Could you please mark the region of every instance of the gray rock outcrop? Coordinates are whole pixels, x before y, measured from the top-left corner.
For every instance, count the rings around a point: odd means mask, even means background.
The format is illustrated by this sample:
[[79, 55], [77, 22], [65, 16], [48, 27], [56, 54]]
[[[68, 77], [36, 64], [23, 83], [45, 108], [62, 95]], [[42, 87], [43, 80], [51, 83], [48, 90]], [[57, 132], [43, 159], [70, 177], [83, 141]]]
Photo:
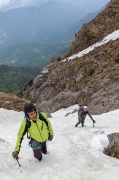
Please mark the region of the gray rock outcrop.
[[110, 134], [108, 136], [109, 141], [109, 145], [108, 145], [106, 149], [105, 147], [104, 153], [109, 156], [114, 157], [118, 159], [119, 159], [119, 133], [115, 133], [117, 132]]

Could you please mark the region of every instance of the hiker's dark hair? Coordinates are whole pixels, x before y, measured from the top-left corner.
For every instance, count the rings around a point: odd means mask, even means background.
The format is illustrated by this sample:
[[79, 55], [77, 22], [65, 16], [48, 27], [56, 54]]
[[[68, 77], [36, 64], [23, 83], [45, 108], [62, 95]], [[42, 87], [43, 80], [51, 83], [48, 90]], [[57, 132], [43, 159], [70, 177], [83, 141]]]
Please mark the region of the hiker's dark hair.
[[29, 104], [25, 104], [24, 108], [24, 112], [27, 117], [27, 113], [34, 111], [36, 111], [36, 107], [31, 103], [27, 103]]

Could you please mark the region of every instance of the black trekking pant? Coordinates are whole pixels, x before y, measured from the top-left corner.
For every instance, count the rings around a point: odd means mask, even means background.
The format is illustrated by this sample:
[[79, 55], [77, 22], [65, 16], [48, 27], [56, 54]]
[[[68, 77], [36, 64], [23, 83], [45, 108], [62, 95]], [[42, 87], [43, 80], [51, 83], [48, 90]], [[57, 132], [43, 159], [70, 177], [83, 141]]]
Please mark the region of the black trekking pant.
[[75, 127], [77, 127], [81, 122], [82, 127], [84, 127], [84, 120], [80, 120], [76, 123]]

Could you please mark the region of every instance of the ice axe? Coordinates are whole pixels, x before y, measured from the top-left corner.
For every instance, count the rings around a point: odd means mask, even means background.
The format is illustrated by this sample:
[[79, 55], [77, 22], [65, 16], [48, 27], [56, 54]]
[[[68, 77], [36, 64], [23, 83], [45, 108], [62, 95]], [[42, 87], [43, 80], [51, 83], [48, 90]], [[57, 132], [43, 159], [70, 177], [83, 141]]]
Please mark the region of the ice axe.
[[17, 164], [18, 162], [19, 167], [21, 167], [21, 164], [20, 164], [18, 159], [20, 158], [16, 158]]
[[23, 172], [22, 169], [21, 164], [20, 164], [18, 159], [20, 158], [16, 158], [16, 160], [19, 166], [21, 174]]

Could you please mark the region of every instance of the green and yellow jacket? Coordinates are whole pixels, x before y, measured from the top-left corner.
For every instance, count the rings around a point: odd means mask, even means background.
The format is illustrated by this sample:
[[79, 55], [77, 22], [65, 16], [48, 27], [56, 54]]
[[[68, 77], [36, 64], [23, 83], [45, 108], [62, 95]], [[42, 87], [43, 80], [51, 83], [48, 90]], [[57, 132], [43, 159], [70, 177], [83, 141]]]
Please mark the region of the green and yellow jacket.
[[18, 152], [19, 153], [21, 145], [23, 138], [27, 131], [28, 131], [29, 134], [31, 138], [37, 141], [42, 143], [43, 142], [47, 141], [50, 134], [51, 135], [53, 136], [53, 132], [51, 124], [49, 120], [48, 119], [47, 115], [45, 113], [41, 113], [46, 120], [48, 125], [48, 127], [45, 122], [39, 119], [39, 115], [37, 112], [37, 118], [35, 122], [30, 119], [29, 120], [31, 124], [30, 128], [28, 128], [26, 122], [26, 118], [24, 118], [21, 124], [20, 128], [18, 132], [16, 146], [14, 150], [14, 152]]

